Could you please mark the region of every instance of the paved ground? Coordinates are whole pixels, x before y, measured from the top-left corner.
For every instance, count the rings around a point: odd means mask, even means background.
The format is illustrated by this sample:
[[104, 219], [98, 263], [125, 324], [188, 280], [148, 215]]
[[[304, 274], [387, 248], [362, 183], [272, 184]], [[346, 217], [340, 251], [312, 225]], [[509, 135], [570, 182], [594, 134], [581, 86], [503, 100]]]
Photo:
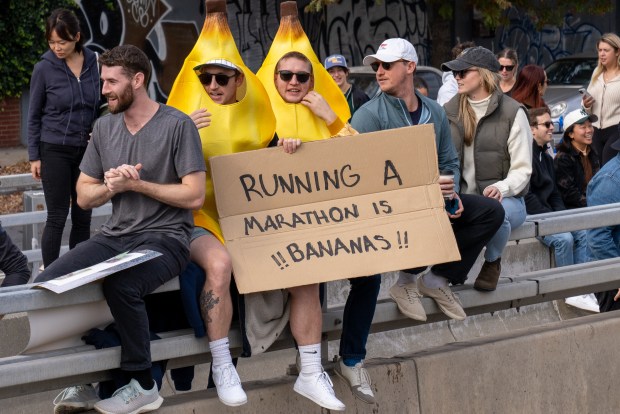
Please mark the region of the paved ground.
[[21, 161], [27, 161], [28, 159], [27, 151], [26, 147], [22, 146], [14, 147], [0, 148], [0, 167], [15, 164]]

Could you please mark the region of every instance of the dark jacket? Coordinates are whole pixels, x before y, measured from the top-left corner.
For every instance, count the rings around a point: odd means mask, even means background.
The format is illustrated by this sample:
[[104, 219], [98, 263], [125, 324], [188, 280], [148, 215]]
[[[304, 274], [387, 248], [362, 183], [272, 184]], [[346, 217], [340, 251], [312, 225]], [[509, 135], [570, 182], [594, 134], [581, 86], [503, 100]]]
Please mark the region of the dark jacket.
[[548, 145], [542, 147], [533, 139], [533, 147], [532, 174], [530, 180], [530, 184], [529, 191], [525, 197], [526, 209], [528, 214], [537, 214], [565, 210], [561, 195], [556, 184], [553, 159], [547, 152]]
[[350, 109], [351, 116], [365, 103], [369, 101], [369, 97], [359, 88], [354, 84], [352, 84], [349, 90], [345, 95]]
[[35, 65], [30, 82], [30, 96], [28, 120], [28, 147], [29, 161], [40, 160], [39, 146], [40, 142], [81, 147], [87, 146], [92, 126], [97, 114], [101, 97], [99, 77], [96, 54], [87, 48], [83, 48], [84, 58], [83, 68], [79, 78], [73, 74], [63, 59], [59, 59], [49, 50], [43, 54], [41, 60]]
[[[579, 152], [568, 143], [558, 146], [558, 150], [554, 160], [554, 166], [557, 186], [567, 209], [578, 208], [587, 206], [586, 197], [586, 188], [588, 183], [585, 182], [585, 173], [580, 158]], [[588, 158], [592, 166], [592, 174], [593, 176], [600, 170], [600, 163], [599, 158], [594, 150], [590, 147]]]

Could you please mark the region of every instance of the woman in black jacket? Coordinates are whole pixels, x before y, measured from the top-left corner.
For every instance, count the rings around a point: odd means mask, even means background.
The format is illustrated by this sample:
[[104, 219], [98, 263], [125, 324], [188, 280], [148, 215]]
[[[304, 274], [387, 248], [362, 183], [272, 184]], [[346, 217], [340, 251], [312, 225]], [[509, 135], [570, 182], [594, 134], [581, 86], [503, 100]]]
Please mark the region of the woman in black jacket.
[[586, 207], [586, 191], [589, 181], [600, 169], [600, 159], [591, 146], [594, 129], [592, 125], [597, 119], [597, 115], [589, 115], [581, 108], [568, 114], [565, 119], [565, 130], [562, 141], [558, 145], [554, 165], [557, 185], [565, 205], [567, 209]]
[[40, 61], [35, 65], [30, 82], [30, 101], [28, 119], [28, 150], [33, 178], [42, 180], [48, 214], [42, 238], [42, 253], [44, 266], [48, 266], [58, 257], [65, 224], [70, 206], [72, 223], [69, 244], [71, 248], [90, 237], [91, 212], [83, 210], [77, 205], [76, 183], [80, 173], [79, 166], [88, 142], [93, 123], [96, 117], [100, 101], [100, 85], [96, 54], [88, 49], [84, 48], [78, 19], [70, 10], [56, 9], [46, 21], [46, 37], [50, 50], [44, 53]]

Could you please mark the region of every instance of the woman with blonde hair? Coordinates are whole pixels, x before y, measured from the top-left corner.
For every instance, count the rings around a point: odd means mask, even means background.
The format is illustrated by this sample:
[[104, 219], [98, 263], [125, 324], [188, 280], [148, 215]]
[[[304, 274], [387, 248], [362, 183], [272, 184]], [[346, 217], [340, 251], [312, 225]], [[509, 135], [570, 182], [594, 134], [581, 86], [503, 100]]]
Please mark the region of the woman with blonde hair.
[[505, 211], [504, 223], [486, 246], [485, 261], [474, 285], [476, 289], [486, 291], [495, 290], [501, 271], [501, 256], [512, 229], [521, 225], [525, 221], [526, 211], [523, 196], [527, 193], [529, 180], [532, 171], [531, 154], [532, 136], [527, 116], [521, 105], [503, 93], [499, 87], [497, 71], [500, 65], [491, 51], [482, 47], [476, 47], [465, 50], [456, 60], [442, 64], [442, 71], [452, 70], [457, 81], [459, 93], [444, 106], [451, 127], [452, 137], [461, 162], [461, 192], [467, 194], [479, 194], [495, 199], [502, 204]]
[[611, 146], [620, 136], [618, 125], [620, 121], [620, 37], [613, 33], [605, 33], [597, 43], [598, 65], [594, 71], [587, 91], [582, 100], [582, 105], [588, 113], [596, 115], [599, 120], [593, 123], [594, 133], [592, 147], [597, 154], [602, 165], [615, 156], [618, 151], [614, 150]]
[[510, 48], [506, 48], [497, 54], [497, 60], [499, 64], [499, 70], [497, 71], [500, 77], [500, 81], [499, 85], [503, 93], [509, 95], [510, 97], [516, 82], [517, 74], [519, 64], [518, 60], [518, 56], [515, 50]]

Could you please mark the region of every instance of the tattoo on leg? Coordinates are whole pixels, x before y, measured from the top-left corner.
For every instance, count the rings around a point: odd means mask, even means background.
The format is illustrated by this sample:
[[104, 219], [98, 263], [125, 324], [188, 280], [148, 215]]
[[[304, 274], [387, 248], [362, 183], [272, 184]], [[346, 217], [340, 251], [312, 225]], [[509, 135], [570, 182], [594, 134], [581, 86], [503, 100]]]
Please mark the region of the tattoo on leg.
[[203, 290], [200, 297], [200, 304], [201, 312], [206, 323], [211, 323], [212, 321], [209, 315], [209, 311], [213, 309], [220, 301], [220, 298], [215, 297], [212, 289], [207, 292]]

